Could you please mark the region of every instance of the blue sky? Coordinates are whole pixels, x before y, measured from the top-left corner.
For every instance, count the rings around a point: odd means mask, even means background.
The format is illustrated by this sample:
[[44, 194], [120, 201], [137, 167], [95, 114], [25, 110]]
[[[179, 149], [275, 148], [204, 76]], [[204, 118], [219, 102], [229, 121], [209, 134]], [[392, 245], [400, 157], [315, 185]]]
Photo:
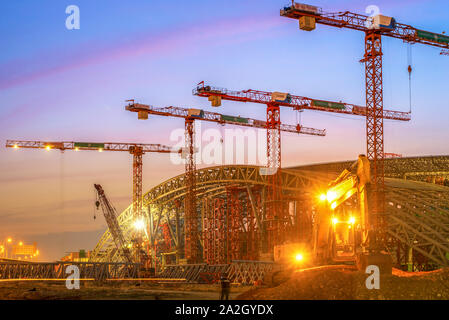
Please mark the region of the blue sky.
[[[313, 32], [298, 31], [297, 22], [279, 16], [279, 11], [288, 1], [259, 0], [255, 1], [56, 1], [28, 1], [5, 1], [1, 3], [0, 33], [3, 44], [0, 54], [0, 139], [2, 146], [6, 139], [114, 141], [174, 144], [168, 139], [172, 130], [183, 127], [183, 120], [152, 117], [148, 122], [138, 122], [135, 115], [124, 111], [124, 99], [134, 98], [140, 102], [161, 106], [174, 105], [212, 110], [205, 99], [192, 96], [191, 89], [201, 80], [220, 87], [288, 92], [314, 98], [365, 105], [364, 66], [358, 62], [363, 54], [363, 33], [320, 26]], [[93, 222], [93, 182], [101, 182], [120, 212], [129, 204], [131, 197], [131, 157], [126, 154], [104, 153], [48, 153], [21, 150], [17, 152], [0, 148], [0, 236], [13, 232], [16, 236], [32, 240], [47, 234], [63, 239], [67, 232], [87, 232], [92, 246], [105, 225], [100, 218]], [[385, 122], [385, 152], [401, 153], [405, 156], [439, 154], [448, 154], [449, 116], [448, 89], [449, 57], [440, 56], [437, 48], [416, 45], [412, 48], [413, 66], [412, 88], [413, 114], [410, 123]], [[283, 166], [352, 159], [365, 151], [365, 119], [306, 111], [301, 116], [303, 125], [328, 130], [325, 138], [283, 134]], [[368, 5], [378, 5], [384, 15], [393, 16], [400, 22], [434, 32], [449, 31], [447, 16], [449, 5], [447, 1], [315, 1], [311, 2], [327, 11], [351, 11], [363, 13]], [[387, 109], [408, 111], [407, 43], [384, 37], [384, 104]], [[144, 166], [144, 186], [146, 190], [168, 178], [183, 172], [183, 165], [171, 165], [164, 155], [146, 155]], [[224, 102], [219, 112], [265, 119], [265, 106]], [[65, 8], [72, 4], [80, 6], [81, 30], [67, 30]], [[64, 247], [52, 248], [48, 259], [56, 259], [64, 251], [80, 249], [76, 242], [68, 240]], [[281, 118], [284, 123], [295, 124], [296, 113], [282, 109]]]

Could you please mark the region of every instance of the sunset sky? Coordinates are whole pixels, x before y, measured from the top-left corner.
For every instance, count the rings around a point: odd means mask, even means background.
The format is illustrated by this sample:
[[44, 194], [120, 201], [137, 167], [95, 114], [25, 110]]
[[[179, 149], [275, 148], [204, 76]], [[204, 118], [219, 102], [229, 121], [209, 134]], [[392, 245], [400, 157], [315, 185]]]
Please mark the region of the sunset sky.
[[[233, 115], [241, 115], [263, 120], [266, 116], [264, 105], [224, 102], [221, 108], [211, 108], [207, 100], [192, 95], [193, 86], [203, 80], [212, 85], [236, 90], [251, 89], [287, 92], [308, 97], [365, 105], [364, 65], [359, 63], [364, 49], [363, 33], [318, 25], [314, 32], [299, 31], [297, 22], [279, 16], [279, 10], [290, 1], [259, 0], [193, 1], [46, 0], [36, 1], [1, 1], [0, 35], [3, 43], [0, 56], [0, 242], [8, 236], [28, 242], [38, 241], [43, 260], [58, 260], [65, 252], [93, 248], [106, 227], [101, 211], [93, 221], [95, 196], [93, 184], [100, 182], [119, 213], [131, 203], [132, 156], [124, 152], [47, 152], [39, 150], [13, 150], [4, 148], [6, 139], [61, 141], [132, 142], [174, 144], [170, 139], [173, 130], [183, 128], [184, 120], [153, 116], [147, 121], [138, 121], [136, 114], [125, 111], [125, 100], [132, 98], [139, 102], [159, 106], [193, 107]], [[412, 122], [385, 121], [385, 151], [399, 153], [405, 156], [449, 154], [449, 81], [449, 57], [440, 55], [438, 49], [417, 44], [412, 47]], [[300, 122], [306, 126], [327, 130], [327, 137], [313, 137], [286, 133], [282, 135], [282, 167], [295, 165], [353, 159], [365, 150], [365, 120], [359, 117], [304, 111]], [[384, 15], [395, 17], [397, 21], [425, 30], [449, 33], [449, 1], [371, 0], [323, 1], [309, 0], [310, 4], [317, 5], [328, 11], [350, 11], [364, 13], [368, 5], [377, 5]], [[400, 40], [384, 37], [384, 104], [386, 109], [409, 111], [407, 45]], [[146, 154], [144, 158], [144, 191], [184, 171], [184, 165], [173, 165], [166, 154]], [[67, 30], [65, 8], [73, 4], [80, 6], [80, 30]], [[286, 124], [297, 124], [296, 112], [283, 109], [280, 118]], [[219, 128], [213, 124], [203, 123], [201, 129]]]

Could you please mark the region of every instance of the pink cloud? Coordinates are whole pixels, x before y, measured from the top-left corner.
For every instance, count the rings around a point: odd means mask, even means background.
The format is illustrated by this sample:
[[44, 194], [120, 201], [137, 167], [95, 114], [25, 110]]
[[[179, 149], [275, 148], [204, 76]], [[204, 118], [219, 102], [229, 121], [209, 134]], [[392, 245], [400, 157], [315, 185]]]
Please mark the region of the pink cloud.
[[[40, 61], [31, 60], [10, 62], [6, 65], [0, 66], [0, 70], [17, 70], [30, 69], [38, 63], [44, 66], [38, 70], [27, 73], [14, 76], [13, 72], [5, 73], [10, 75], [0, 78], [0, 90], [3, 90], [38, 80], [47, 76], [65, 72], [80, 67], [97, 64], [108, 61], [127, 58], [149, 53], [153, 57], [159, 57], [167, 54], [184, 52], [188, 48], [195, 48], [199, 45], [206, 44], [205, 40], [214, 39], [218, 42], [226, 39], [229, 45], [229, 37], [249, 33], [266, 31], [280, 25], [289, 22], [270, 15], [251, 18], [243, 17], [198, 25], [181, 26], [176, 29], [156, 34], [135, 36], [134, 39], [116, 44], [106, 45], [92, 52], [91, 44], [87, 44], [82, 48], [78, 50], [78, 54], [69, 59], [48, 54]], [[52, 66], [54, 61], [63, 60]]]

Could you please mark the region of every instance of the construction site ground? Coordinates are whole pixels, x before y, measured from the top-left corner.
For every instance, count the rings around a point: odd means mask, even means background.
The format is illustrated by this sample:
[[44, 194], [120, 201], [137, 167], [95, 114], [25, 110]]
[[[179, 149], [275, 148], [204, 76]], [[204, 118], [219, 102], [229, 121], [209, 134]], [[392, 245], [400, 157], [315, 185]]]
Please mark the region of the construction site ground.
[[380, 288], [368, 290], [366, 286], [366, 280], [369, 275], [356, 270], [349, 266], [326, 266], [299, 270], [277, 275], [279, 285], [272, 287], [255, 288], [241, 294], [236, 299], [249, 300], [449, 300], [449, 268], [428, 272], [417, 272], [409, 273], [393, 268], [393, 275], [380, 275]]
[[[80, 289], [67, 289], [64, 281], [15, 281], [11, 282], [0, 282], [0, 300], [219, 300], [220, 289], [217, 284], [158, 284], [144, 281], [140, 282], [131, 282], [97, 283], [89, 281], [81, 282]], [[234, 286], [230, 295], [230, 299], [234, 299], [243, 292], [248, 290], [248, 287]]]
[[[428, 272], [416, 272], [410, 273], [394, 269], [392, 275], [380, 275], [380, 289], [367, 289], [366, 282], [368, 275], [356, 270], [351, 266], [324, 266], [277, 273], [273, 278], [273, 284], [258, 286], [241, 286], [236, 284], [232, 284], [230, 300], [449, 300], [449, 268]], [[149, 300], [219, 300], [220, 289], [219, 284], [156, 283], [147, 281], [136, 282], [132, 281], [118, 281], [102, 283], [87, 281], [81, 282], [80, 289], [67, 289], [64, 281], [8, 281], [0, 283], [0, 300]]]

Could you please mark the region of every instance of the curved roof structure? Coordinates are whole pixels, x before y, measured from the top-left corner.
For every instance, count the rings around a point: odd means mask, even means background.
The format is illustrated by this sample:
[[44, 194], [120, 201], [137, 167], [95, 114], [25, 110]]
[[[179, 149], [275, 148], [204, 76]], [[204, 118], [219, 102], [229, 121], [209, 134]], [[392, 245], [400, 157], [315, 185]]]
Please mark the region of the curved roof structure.
[[[449, 187], [411, 180], [423, 180], [434, 177], [442, 177], [449, 178], [449, 156], [438, 156], [436, 157], [423, 157], [388, 159], [385, 164], [386, 177], [386, 196], [389, 227], [388, 232], [398, 243], [412, 249], [436, 265], [449, 265]], [[260, 166], [230, 165], [203, 168], [196, 171], [197, 202], [207, 198], [223, 197], [226, 193], [226, 187], [231, 185], [251, 189], [257, 187], [263, 188], [268, 185], [267, 177], [260, 174]], [[343, 162], [302, 166], [282, 170], [282, 190], [296, 201], [313, 197], [333, 178], [352, 162]], [[185, 175], [181, 174], [163, 182], [150, 190], [142, 198], [147, 211], [151, 232], [156, 235], [162, 221], [173, 221], [176, 212], [180, 213], [182, 219], [182, 205], [186, 190], [184, 184]], [[106, 230], [91, 255], [92, 261], [113, 261], [119, 259], [116, 252], [110, 233]], [[124, 233], [129, 236], [133, 233], [130, 206], [119, 215], [118, 219]]]

